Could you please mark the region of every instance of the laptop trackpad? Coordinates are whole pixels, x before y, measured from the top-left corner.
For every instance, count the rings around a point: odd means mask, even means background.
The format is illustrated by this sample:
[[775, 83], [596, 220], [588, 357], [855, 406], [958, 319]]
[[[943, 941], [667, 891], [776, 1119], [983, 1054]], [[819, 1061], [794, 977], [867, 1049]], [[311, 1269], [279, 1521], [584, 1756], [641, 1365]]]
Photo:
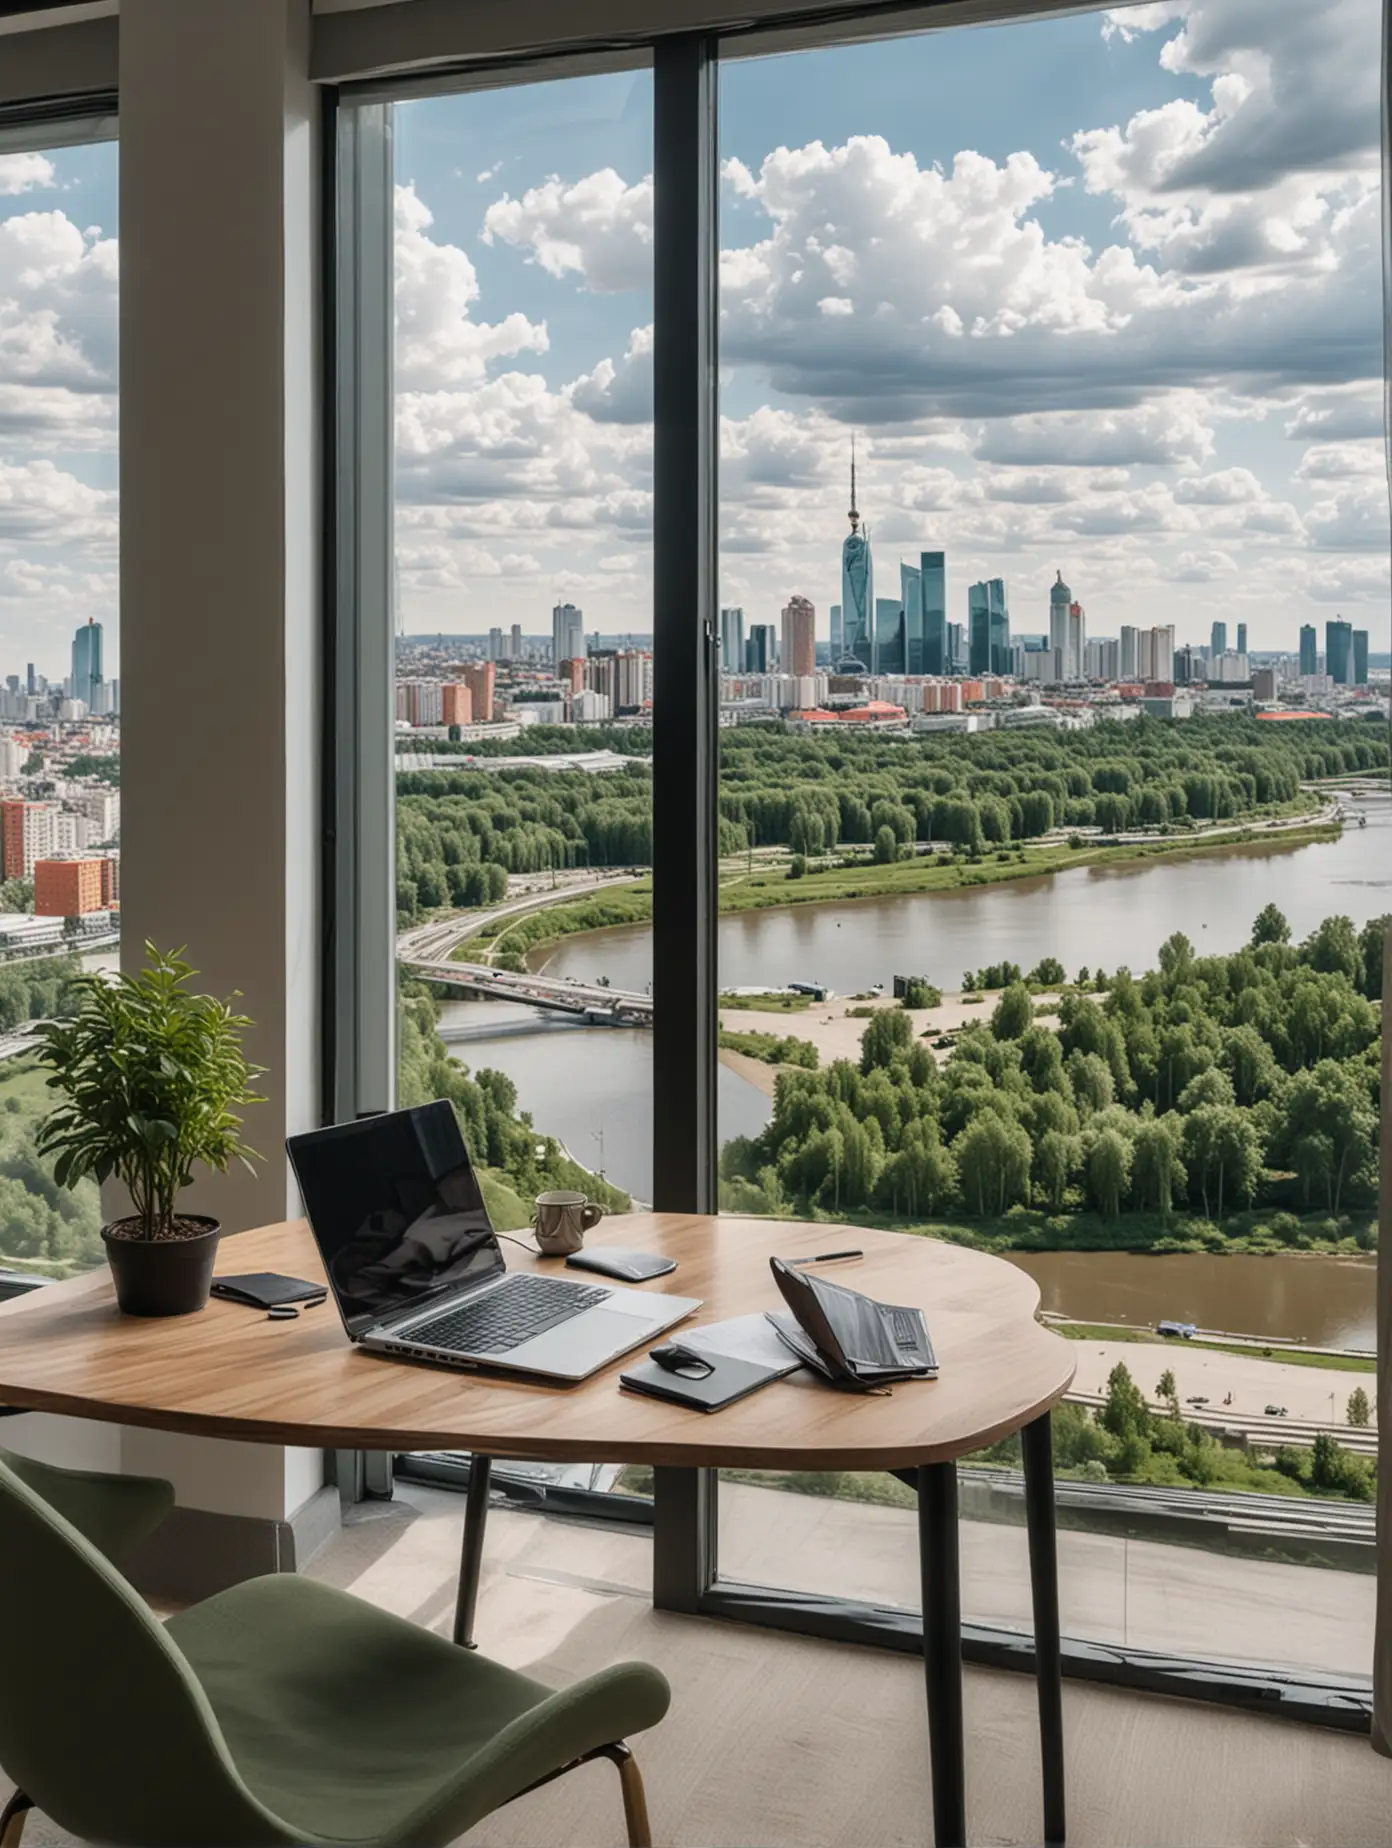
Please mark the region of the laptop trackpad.
[[642, 1318], [608, 1306], [599, 1306], [570, 1321], [555, 1327], [506, 1353], [508, 1367], [527, 1369], [529, 1364], [544, 1372], [566, 1378], [581, 1378], [653, 1336], [653, 1315]]

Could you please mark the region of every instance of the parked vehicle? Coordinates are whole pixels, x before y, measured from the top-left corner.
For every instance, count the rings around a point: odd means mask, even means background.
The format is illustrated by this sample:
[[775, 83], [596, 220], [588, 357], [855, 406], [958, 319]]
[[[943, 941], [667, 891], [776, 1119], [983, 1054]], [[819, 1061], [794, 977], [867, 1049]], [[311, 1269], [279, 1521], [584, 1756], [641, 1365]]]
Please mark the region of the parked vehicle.
[[1286, 1407], [1274, 1404], [1268, 1404], [1263, 1408], [1266, 1416], [1284, 1417], [1288, 1415]]
[[1156, 1327], [1156, 1333], [1165, 1338], [1181, 1338], [1187, 1340], [1191, 1339], [1197, 1334], [1197, 1324], [1168, 1320], [1161, 1320]]

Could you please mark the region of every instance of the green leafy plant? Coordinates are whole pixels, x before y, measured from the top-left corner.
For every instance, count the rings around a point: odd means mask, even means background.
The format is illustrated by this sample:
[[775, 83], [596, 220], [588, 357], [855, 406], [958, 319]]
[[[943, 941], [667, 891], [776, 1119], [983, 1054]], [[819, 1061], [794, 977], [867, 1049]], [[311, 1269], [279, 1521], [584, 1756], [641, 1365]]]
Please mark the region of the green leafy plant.
[[140, 1238], [150, 1241], [188, 1236], [175, 1212], [178, 1196], [190, 1183], [197, 1163], [222, 1173], [236, 1160], [248, 1168], [261, 1157], [241, 1142], [241, 1108], [264, 1100], [250, 1088], [265, 1068], [248, 1064], [241, 1037], [252, 1022], [224, 1001], [189, 991], [196, 973], [180, 951], [166, 953], [147, 942], [147, 967], [113, 980], [98, 972], [75, 977], [76, 1011], [69, 1019], [47, 1022], [39, 1029], [39, 1062], [49, 1070], [48, 1085], [65, 1097], [39, 1127], [38, 1151], [53, 1158], [57, 1183], [67, 1187], [90, 1175], [100, 1184], [115, 1175], [130, 1192]]

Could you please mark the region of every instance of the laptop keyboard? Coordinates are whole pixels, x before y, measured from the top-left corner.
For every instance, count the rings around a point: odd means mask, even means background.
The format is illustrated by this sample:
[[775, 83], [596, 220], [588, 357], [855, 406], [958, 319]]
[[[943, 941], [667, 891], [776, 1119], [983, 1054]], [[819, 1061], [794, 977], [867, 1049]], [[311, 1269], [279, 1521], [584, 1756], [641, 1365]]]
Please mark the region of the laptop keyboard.
[[484, 1354], [509, 1351], [607, 1299], [612, 1292], [604, 1286], [587, 1286], [525, 1274], [510, 1277], [482, 1298], [410, 1330], [409, 1341], [455, 1351]]

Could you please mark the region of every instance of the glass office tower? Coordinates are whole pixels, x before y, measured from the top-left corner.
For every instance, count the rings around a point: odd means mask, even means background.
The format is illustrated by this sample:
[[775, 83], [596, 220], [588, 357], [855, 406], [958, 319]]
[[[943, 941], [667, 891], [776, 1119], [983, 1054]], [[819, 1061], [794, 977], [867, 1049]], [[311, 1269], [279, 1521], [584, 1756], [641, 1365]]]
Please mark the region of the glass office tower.
[[972, 585], [969, 590], [968, 645], [968, 667], [971, 674], [1006, 674], [1010, 666], [1009, 623], [1003, 579], [992, 579]]
[[904, 673], [919, 676], [927, 671], [925, 664], [926, 656], [922, 576], [919, 568], [901, 562], [900, 566], [904, 665]]
[[1317, 671], [1317, 633], [1313, 624], [1305, 624], [1300, 628], [1299, 651], [1299, 671], [1302, 676], [1314, 676]]
[[738, 673], [744, 669], [744, 609], [739, 606], [721, 608], [721, 665], [724, 671]]
[[875, 604], [874, 667], [878, 674], [904, 674], [905, 644], [904, 604], [900, 600], [888, 598], [876, 598]]
[[1326, 622], [1326, 672], [1337, 686], [1351, 684], [1353, 632], [1351, 623], [1340, 618]]
[[851, 530], [842, 544], [842, 622], [844, 655], [857, 661], [865, 671], [876, 671], [874, 624], [873, 567], [868, 530], [863, 532], [856, 502], [855, 454], [853, 441], [851, 469], [851, 503], [849, 514]]
[[840, 661], [843, 651], [842, 605], [835, 603], [830, 606], [829, 616], [830, 624], [830, 660], [833, 666]]
[[933, 676], [947, 675], [951, 670], [947, 634], [945, 553], [941, 551], [924, 551], [920, 558], [920, 586], [924, 656], [923, 673]]
[[1357, 686], [1367, 686], [1369, 681], [1368, 664], [1369, 638], [1367, 630], [1353, 631], [1352, 643], [1353, 651], [1353, 684]]
[[76, 631], [72, 644], [71, 659], [72, 697], [85, 703], [91, 712], [97, 705], [96, 693], [102, 682], [103, 676], [102, 642], [103, 636], [102, 623], [90, 617], [88, 622]]
[[1212, 625], [1210, 650], [1212, 660], [1216, 659], [1227, 652], [1227, 625], [1225, 621], [1215, 621]]

